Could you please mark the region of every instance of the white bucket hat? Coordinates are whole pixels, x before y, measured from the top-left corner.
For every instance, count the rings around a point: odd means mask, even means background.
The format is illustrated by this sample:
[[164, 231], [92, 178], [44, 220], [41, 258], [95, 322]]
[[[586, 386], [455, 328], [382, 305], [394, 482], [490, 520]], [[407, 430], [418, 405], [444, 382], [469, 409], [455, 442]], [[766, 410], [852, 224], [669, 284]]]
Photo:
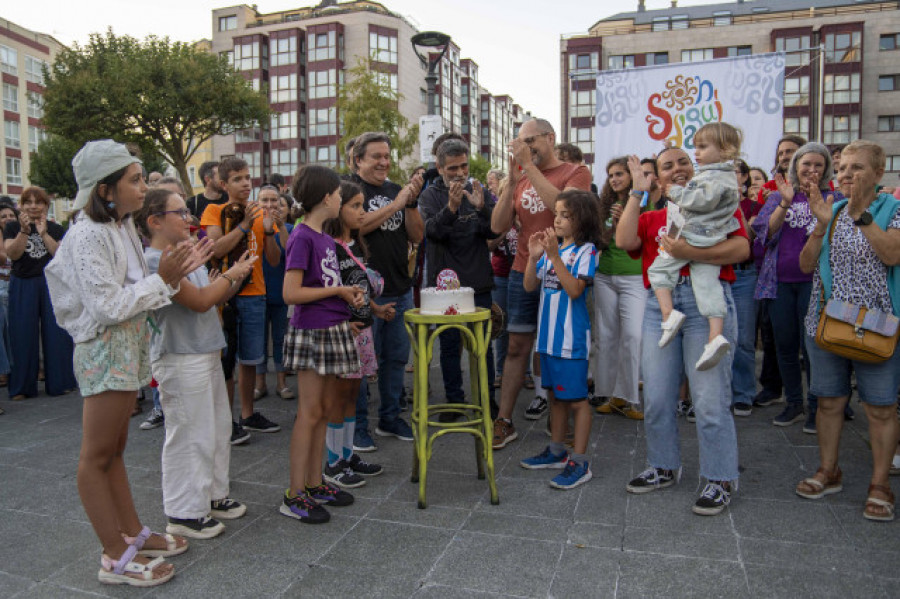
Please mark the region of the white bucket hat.
[[108, 176], [134, 163], [140, 164], [141, 160], [131, 155], [125, 145], [109, 139], [104, 139], [87, 142], [71, 161], [78, 186], [78, 191], [74, 201], [73, 210], [83, 209], [88, 202], [91, 192], [98, 183]]

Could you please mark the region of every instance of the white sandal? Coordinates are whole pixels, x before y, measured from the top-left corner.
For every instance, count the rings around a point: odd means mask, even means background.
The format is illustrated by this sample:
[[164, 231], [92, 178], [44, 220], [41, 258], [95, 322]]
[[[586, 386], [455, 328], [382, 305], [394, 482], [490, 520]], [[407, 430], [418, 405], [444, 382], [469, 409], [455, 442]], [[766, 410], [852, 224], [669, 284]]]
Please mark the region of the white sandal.
[[113, 560], [104, 554], [101, 558], [101, 568], [98, 573], [98, 579], [100, 583], [117, 585], [124, 584], [140, 587], [150, 587], [159, 585], [169, 581], [175, 574], [174, 567], [171, 572], [158, 578], [154, 577], [154, 570], [160, 566], [168, 563], [160, 556], [145, 564], [141, 564], [133, 561], [137, 553], [137, 548], [131, 544], [118, 560]]
[[[122, 533], [122, 535], [127, 544], [136, 546], [138, 555], [149, 557], [168, 557], [178, 555], [184, 553], [188, 548], [187, 540], [182, 537], [177, 537], [168, 533], [154, 533], [145, 525], [137, 537], [130, 537]], [[166, 541], [166, 549], [143, 549], [144, 544], [153, 534], [162, 538]], [[179, 539], [185, 542], [180, 547], [178, 544]]]

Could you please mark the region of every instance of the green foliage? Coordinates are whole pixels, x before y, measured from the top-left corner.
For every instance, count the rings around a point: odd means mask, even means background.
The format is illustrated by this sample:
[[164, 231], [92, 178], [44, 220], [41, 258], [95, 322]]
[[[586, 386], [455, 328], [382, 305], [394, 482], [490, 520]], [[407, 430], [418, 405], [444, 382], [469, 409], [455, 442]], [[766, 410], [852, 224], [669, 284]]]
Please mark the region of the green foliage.
[[487, 173], [493, 168], [489, 160], [485, 158], [479, 153], [469, 155], [469, 172], [470, 176], [485, 184], [487, 180]]
[[64, 198], [74, 198], [77, 191], [77, 187], [71, 162], [80, 147], [77, 143], [56, 135], [51, 135], [40, 144], [36, 152], [32, 153], [30, 159], [30, 170], [28, 176], [30, 182], [43, 188], [49, 193]]
[[60, 52], [47, 72], [43, 122], [51, 133], [56, 133], [80, 145], [89, 140], [103, 138], [138, 142], [147, 151], [152, 148], [177, 169], [185, 185], [190, 186], [186, 164], [202, 143], [217, 134], [226, 134], [267, 121], [270, 114], [264, 92], [254, 91], [247, 81], [221, 58], [187, 44], [151, 36], [142, 41], [126, 36], [117, 36], [109, 29], [105, 35], [92, 34], [86, 47], [75, 45]]
[[389, 178], [396, 182], [406, 182], [407, 174], [402, 164], [409, 161], [418, 138], [418, 124], [410, 125], [408, 121], [400, 112], [398, 106], [402, 96], [392, 90], [388, 81], [379, 72], [371, 70], [368, 60], [357, 59], [356, 65], [348, 69], [346, 75], [346, 83], [339, 89], [337, 106], [341, 122], [342, 137], [339, 146], [339, 153], [344, 159], [343, 149], [348, 141], [365, 132], [384, 132], [391, 138], [392, 158]]

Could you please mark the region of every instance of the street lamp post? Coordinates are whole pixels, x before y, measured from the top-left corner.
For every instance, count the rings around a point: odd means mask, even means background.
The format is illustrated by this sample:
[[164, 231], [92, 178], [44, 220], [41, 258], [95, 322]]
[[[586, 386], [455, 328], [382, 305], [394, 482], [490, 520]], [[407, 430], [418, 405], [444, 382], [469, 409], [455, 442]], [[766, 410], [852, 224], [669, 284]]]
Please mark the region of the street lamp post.
[[[434, 31], [419, 32], [410, 39], [414, 50], [423, 65], [427, 65], [427, 73], [425, 78], [427, 89], [428, 114], [433, 115], [438, 114], [435, 89], [436, 91], [437, 77], [436, 71], [437, 66], [446, 54], [451, 39], [449, 35]], [[428, 48], [437, 48], [442, 47], [440, 54], [435, 58], [430, 60], [419, 51], [419, 47]]]

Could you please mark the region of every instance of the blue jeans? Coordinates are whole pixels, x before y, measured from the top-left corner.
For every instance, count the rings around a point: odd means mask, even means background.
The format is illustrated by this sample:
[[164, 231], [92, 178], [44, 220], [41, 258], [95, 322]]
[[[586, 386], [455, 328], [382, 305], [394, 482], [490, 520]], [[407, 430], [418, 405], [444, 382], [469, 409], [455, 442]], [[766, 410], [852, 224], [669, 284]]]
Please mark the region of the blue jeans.
[[735, 270], [736, 280], [731, 287], [737, 320], [738, 333], [733, 362], [733, 379], [732, 383], [733, 403], [752, 404], [756, 392], [755, 369], [755, 361], [757, 306], [754, 293], [757, 282], [757, 273], [754, 267], [744, 270]]
[[[685, 322], [676, 337], [664, 348], [658, 347], [662, 319], [659, 305], [653, 293], [648, 291], [642, 330], [642, 364], [651, 365], [650, 375], [644, 378], [644, 420], [648, 461], [651, 467], [674, 470], [681, 467], [676, 411], [679, 388], [683, 373], [687, 374], [696, 415], [696, 423], [699, 446], [700, 475], [708, 480], [733, 481], [738, 479], [738, 460], [736, 435], [733, 417], [730, 412], [732, 352], [725, 356], [716, 367], [705, 371], [696, 370], [695, 365], [708, 341], [709, 321], [698, 311], [691, 284], [678, 284], [672, 292], [674, 308], [685, 314]], [[721, 283], [727, 306], [723, 334], [734, 345], [737, 333], [735, 309], [729, 284]]]
[[235, 304], [237, 311], [238, 333], [238, 362], [243, 365], [256, 365], [265, 362], [266, 358], [265, 337], [264, 333], [266, 313], [266, 299], [265, 295], [245, 296], [238, 295], [235, 299]]
[[382, 296], [374, 300], [380, 305], [394, 302], [396, 314], [393, 320], [388, 322], [376, 317], [373, 326], [376, 353], [378, 360], [378, 384], [380, 400], [379, 422], [392, 422], [399, 417], [399, 400], [403, 391], [404, 373], [410, 350], [410, 343], [404, 320], [405, 311], [413, 308], [413, 296], [411, 289], [401, 296]]
[[[812, 366], [806, 351], [805, 340], [804, 321], [808, 308], [812, 282], [790, 283], [782, 283], [778, 282], [776, 298], [769, 303], [769, 314], [773, 329], [778, 364], [785, 390], [786, 401], [791, 405], [803, 409], [803, 388], [799, 355], [801, 350], [807, 362], [807, 386], [809, 383]], [[817, 396], [810, 392], [807, 396], [807, 402], [810, 414], [815, 414], [817, 406]]]
[[361, 382], [356, 401], [356, 429], [368, 431], [368, 380], [364, 377]]
[[[455, 329], [450, 329], [440, 334], [440, 361], [445, 392], [447, 401], [451, 403], [465, 403], [465, 393], [462, 388], [463, 380], [461, 361], [461, 333]], [[490, 400], [494, 401], [494, 384], [493, 351], [489, 343], [486, 361], [487, 365], [488, 387]], [[476, 294], [474, 299], [476, 307], [490, 308], [492, 301], [491, 294], [487, 292]]]
[[[271, 329], [272, 349], [272, 355], [276, 372], [285, 372], [283, 361], [283, 346], [287, 323], [287, 305], [267, 303], [266, 308], [264, 330], [265, 334], [264, 341], [266, 352], [269, 344], [270, 332]], [[265, 357], [263, 363], [257, 364], [256, 369], [257, 374], [265, 374], [268, 370], [268, 361]]]
[[[492, 291], [492, 299], [508, 316], [507, 294], [509, 277], [504, 277], [494, 276], [494, 288]], [[494, 353], [496, 358], [495, 367], [497, 377], [502, 375], [503, 367], [508, 347], [508, 334], [505, 332], [493, 341]]]

